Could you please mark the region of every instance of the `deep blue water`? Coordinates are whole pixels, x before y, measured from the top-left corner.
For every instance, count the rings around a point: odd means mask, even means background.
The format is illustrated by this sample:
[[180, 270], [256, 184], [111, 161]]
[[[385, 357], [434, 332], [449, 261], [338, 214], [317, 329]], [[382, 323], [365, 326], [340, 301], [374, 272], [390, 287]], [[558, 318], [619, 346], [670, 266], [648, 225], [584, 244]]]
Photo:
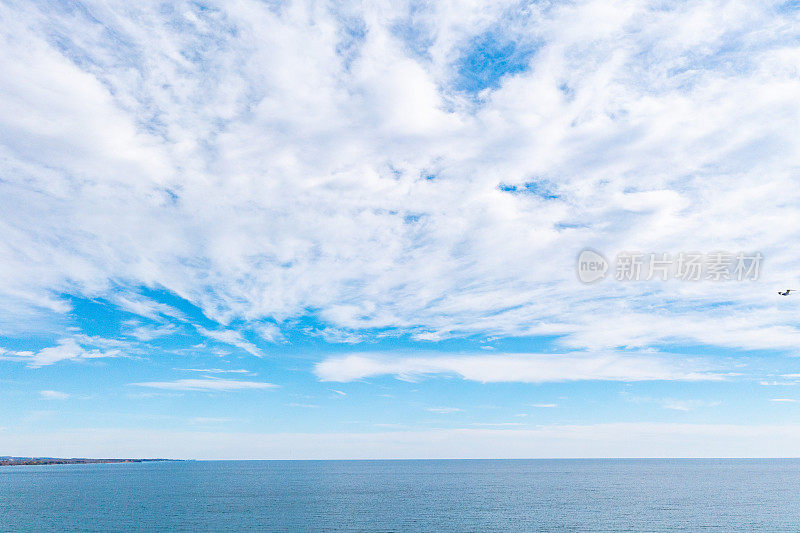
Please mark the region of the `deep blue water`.
[[178, 462], [0, 467], [0, 531], [48, 530], [112, 531], [117, 530], [215, 530], [294, 531], [366, 530], [373, 531], [745, 531], [800, 531], [800, 460], [461, 460], [453, 461], [264, 461]]

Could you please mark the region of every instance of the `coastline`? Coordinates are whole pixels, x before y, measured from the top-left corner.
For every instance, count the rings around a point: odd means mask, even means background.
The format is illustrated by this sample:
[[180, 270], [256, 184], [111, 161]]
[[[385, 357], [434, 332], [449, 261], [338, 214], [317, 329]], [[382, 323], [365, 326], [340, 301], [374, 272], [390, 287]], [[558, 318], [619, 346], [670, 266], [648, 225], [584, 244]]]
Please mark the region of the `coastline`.
[[110, 459], [69, 458], [30, 457], [17, 457], [5, 456], [0, 458], [0, 466], [21, 466], [75, 464], [97, 464], [120, 463], [135, 463], [165, 461], [172, 461], [169, 459], [136, 459], [132, 458]]

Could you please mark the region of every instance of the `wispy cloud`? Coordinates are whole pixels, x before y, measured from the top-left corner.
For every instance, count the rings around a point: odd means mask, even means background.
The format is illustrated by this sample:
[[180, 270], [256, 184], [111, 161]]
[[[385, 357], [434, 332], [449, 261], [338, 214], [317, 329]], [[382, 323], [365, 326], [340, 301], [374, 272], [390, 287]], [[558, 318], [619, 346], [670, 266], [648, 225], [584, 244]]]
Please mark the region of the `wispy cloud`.
[[131, 383], [131, 385], [160, 389], [186, 391], [228, 391], [254, 389], [265, 389], [277, 387], [277, 385], [264, 382], [245, 381], [225, 379], [201, 378], [196, 379], [180, 379], [173, 381], [162, 381]]
[[269, 342], [274, 343], [284, 341], [284, 337], [280, 329], [277, 325], [270, 323], [261, 323], [263, 324], [258, 324], [253, 327], [260, 337]]
[[171, 335], [177, 332], [178, 328], [173, 324], [165, 324], [160, 326], [140, 326], [134, 329], [130, 333], [130, 335], [140, 341], [145, 342], [153, 340], [160, 337]]
[[49, 400], [64, 400], [69, 399], [71, 395], [67, 393], [62, 392], [53, 390], [41, 390], [40, 393], [41, 398]]
[[426, 409], [427, 411], [438, 414], [448, 414], [462, 411], [462, 409], [453, 407], [431, 407]]
[[527, 382], [534, 383], [591, 380], [626, 381], [668, 380], [691, 381], [724, 379], [723, 375], [709, 371], [708, 364], [652, 354], [632, 355], [604, 354], [540, 354], [466, 355], [450, 356], [440, 355], [403, 357], [393, 354], [354, 354], [326, 359], [315, 366], [315, 371], [320, 380], [345, 382], [383, 375], [392, 375], [401, 379], [442, 374], [457, 375], [468, 380], [483, 382]]
[[245, 339], [241, 332], [232, 330], [210, 330], [196, 325], [197, 331], [203, 335], [216, 341], [237, 347], [257, 357], [263, 357], [264, 353], [259, 348], [249, 341]]
[[[636, 0], [601, 10], [595, 2], [546, 3], [400, 4], [384, 7], [380, 17], [359, 13], [364, 35], [342, 47], [349, 19], [332, 7], [275, 10], [265, 3], [233, 2], [209, 11], [194, 3], [170, 12], [145, 2], [124, 10], [97, 4], [78, 11], [25, 2], [2, 5], [2, 130], [1, 239], [0, 327], [20, 334], [30, 330], [29, 315], [61, 335], [69, 303], [52, 295], [64, 292], [114, 301], [120, 309], [154, 321], [187, 320], [182, 311], [137, 294], [131, 287], [161, 287], [188, 300], [210, 318], [278, 342], [285, 319], [313, 315], [323, 323], [314, 327], [330, 342], [368, 342], [387, 329], [429, 340], [476, 334], [496, 336], [555, 335], [570, 350], [642, 347], [679, 342], [716, 346], [792, 350], [800, 341], [794, 308], [774, 295], [793, 276], [800, 258], [797, 246], [800, 194], [796, 187], [798, 92], [795, 12], [767, 3], [705, 0], [667, 5]], [[623, 247], [675, 253], [687, 249], [759, 250], [770, 260], [762, 281], [751, 283], [603, 283], [579, 289], [572, 270], [576, 252], [588, 243], [613, 254]], [[262, 351], [236, 333], [206, 330], [206, 335], [260, 356]], [[396, 31], [413, 19], [413, 31]]]
[[321, 336], [325, 341], [333, 343], [356, 344], [365, 340], [365, 337], [354, 332], [336, 328], [329, 327], [318, 330], [309, 328], [305, 332], [311, 335]]
[[668, 398], [656, 400], [657, 402], [662, 408], [671, 410], [687, 412], [698, 408], [707, 407], [715, 407], [721, 405], [721, 402], [717, 401], [691, 400], [685, 400], [679, 399]]
[[142, 317], [158, 321], [162, 321], [166, 317], [174, 318], [183, 321], [187, 320], [186, 316], [179, 310], [171, 306], [134, 293], [116, 294], [112, 296], [111, 301], [124, 310]]
[[27, 362], [29, 367], [37, 368], [54, 364], [65, 360], [81, 361], [104, 358], [116, 357], [120, 355], [120, 351], [115, 349], [111, 350], [102, 351], [98, 349], [88, 348], [79, 343], [75, 338], [61, 338], [55, 346], [46, 347], [36, 351], [7, 351], [1, 354], [0, 357], [12, 360]]
[[252, 372], [244, 369], [230, 369], [208, 368], [177, 368], [174, 370], [203, 373], [210, 374], [231, 373], [240, 374], [247, 374]]
[[642, 396], [634, 396], [626, 393], [621, 393], [626, 400], [635, 403], [648, 403], [657, 405], [661, 408], [676, 411], [686, 412], [701, 408], [715, 407], [720, 406], [723, 402], [716, 400], [695, 399], [675, 398], [657, 398]]
[[788, 403], [794, 403], [798, 401], [796, 399], [786, 398], [774, 398], [770, 399], [771, 402]]

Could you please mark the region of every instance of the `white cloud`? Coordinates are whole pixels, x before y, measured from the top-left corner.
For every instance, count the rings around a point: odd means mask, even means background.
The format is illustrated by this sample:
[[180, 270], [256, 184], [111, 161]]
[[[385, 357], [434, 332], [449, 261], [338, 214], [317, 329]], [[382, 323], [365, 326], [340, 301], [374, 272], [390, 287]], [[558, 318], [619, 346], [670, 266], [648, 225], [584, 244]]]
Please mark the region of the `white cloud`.
[[280, 342], [285, 340], [280, 328], [276, 325], [271, 323], [265, 323], [256, 325], [252, 328], [266, 341], [274, 343]]
[[657, 405], [664, 409], [684, 412], [688, 412], [699, 408], [716, 407], [723, 403], [719, 401], [715, 401], [695, 399], [665, 398], [657, 398], [637, 396], [632, 396], [624, 392], [623, 396], [629, 401], [636, 403], [652, 403]]
[[531, 407], [540, 408], [554, 408], [558, 406], [558, 404], [552, 403], [536, 403], [534, 404], [530, 404]]
[[193, 391], [227, 391], [251, 389], [265, 389], [277, 387], [278, 386], [270, 383], [224, 379], [206, 378], [200, 378], [196, 379], [179, 379], [174, 381], [160, 382], [147, 382], [131, 383], [131, 385], [153, 388], [170, 390]]
[[717, 401], [689, 400], [674, 399], [669, 398], [665, 399], [661, 399], [656, 402], [660, 404], [662, 408], [667, 409], [686, 412], [703, 407], [715, 407], [721, 405], [721, 402]]
[[[60, 332], [69, 305], [54, 295], [65, 293], [108, 298], [123, 309], [154, 320], [186, 319], [179, 310], [127, 293], [115, 296], [120, 287], [160, 287], [199, 306], [209, 317], [247, 329], [268, 320], [278, 324], [313, 312], [330, 342], [359, 342], [382, 328], [397, 328], [429, 341], [474, 333], [494, 335], [559, 335], [564, 347], [602, 349], [679, 342], [740, 348], [793, 350], [800, 340], [793, 298], [778, 299], [774, 290], [795, 278], [800, 250], [787, 244], [800, 237], [800, 191], [795, 185], [800, 153], [796, 140], [799, 89], [796, 14], [744, 0], [705, 0], [666, 6], [635, 0], [613, 7], [595, 0], [528, 6], [522, 14], [517, 3], [386, 5], [369, 9], [312, 7], [300, 1], [287, 10], [271, 10], [267, 4], [246, 0], [203, 11], [190, 5], [170, 13], [148, 3], [88, 2], [86, 12], [19, 3], [0, 6], [0, 70], [0, 164], [3, 211], [0, 226], [0, 332], [27, 332], [31, 322]], [[761, 251], [766, 258], [762, 281], [751, 283], [601, 283], [587, 288], [576, 281], [572, 262], [586, 244], [604, 251]], [[508, 75], [478, 95], [466, 95], [458, 83], [471, 45], [489, 32], [495, 40], [531, 47], [530, 68]], [[216, 338], [259, 356], [261, 351], [235, 334], [215, 332]], [[345, 18], [363, 21], [365, 38], [346, 40]], [[277, 342], [276, 326], [260, 330], [263, 339]], [[536, 181], [550, 191], [545, 195], [524, 187]], [[528, 192], [499, 191], [501, 182]]]
[[[115, 294], [112, 298], [112, 302], [125, 311], [135, 314], [142, 317], [157, 321], [161, 321], [166, 317], [174, 318], [182, 321], [186, 321], [186, 317], [180, 310], [168, 305], [137, 294]], [[155, 328], [159, 330], [164, 328]]]
[[7, 351], [1, 356], [7, 359], [26, 362], [29, 367], [36, 368], [53, 364], [64, 360], [82, 361], [92, 359], [115, 357], [121, 355], [119, 350], [115, 349], [103, 351], [96, 349], [86, 348], [83, 344], [90, 342], [95, 345], [98, 341], [95, 337], [78, 336], [74, 338], [61, 338], [55, 346], [46, 347], [36, 351]]
[[427, 411], [438, 414], [449, 414], [462, 411], [462, 409], [453, 407], [431, 407], [426, 409]]
[[591, 380], [630, 381], [665, 380], [692, 381], [725, 379], [721, 374], [711, 372], [707, 364], [658, 355], [573, 354], [534, 354], [462, 355], [446, 356], [440, 355], [403, 357], [391, 354], [354, 354], [326, 359], [315, 366], [315, 372], [321, 380], [345, 382], [385, 375], [392, 375], [401, 379], [410, 379], [433, 375], [456, 375], [468, 380], [483, 382], [523, 382], [534, 383]]
[[207, 337], [220, 342], [235, 346], [257, 357], [263, 357], [264, 353], [256, 346], [244, 338], [241, 332], [232, 330], [209, 330], [199, 326], [195, 326], [198, 332]]
[[171, 335], [177, 332], [178, 328], [173, 324], [166, 324], [154, 327], [152, 326], [140, 326], [132, 330], [130, 334], [139, 341], [144, 342], [150, 341], [160, 337]]
[[70, 394], [58, 391], [50, 390], [41, 390], [40, 393], [41, 398], [49, 400], [65, 400], [69, 398]]
[[233, 373], [246, 374], [251, 372], [244, 369], [230, 369], [208, 368], [179, 368], [178, 370], [193, 372], [197, 372], [210, 374], [227, 373]]
[[798, 401], [796, 399], [784, 398], [774, 398], [769, 400], [772, 402], [789, 403], [794, 403]]
[[332, 343], [356, 344], [364, 341], [367, 337], [351, 332], [340, 329], [327, 327], [320, 330], [308, 329], [306, 330], [307, 334], [321, 336], [326, 341]]

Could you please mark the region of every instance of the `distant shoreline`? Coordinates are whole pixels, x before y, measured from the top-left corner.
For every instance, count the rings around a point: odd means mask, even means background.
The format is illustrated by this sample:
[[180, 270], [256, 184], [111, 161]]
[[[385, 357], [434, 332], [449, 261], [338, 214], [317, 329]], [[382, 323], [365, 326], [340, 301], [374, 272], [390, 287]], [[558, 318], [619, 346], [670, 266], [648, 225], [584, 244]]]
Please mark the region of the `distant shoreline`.
[[31, 457], [0, 457], [0, 466], [37, 465], [80, 464], [96, 464], [119, 463], [136, 463], [162, 461], [172, 461], [169, 459], [133, 459], [129, 458], [117, 459], [100, 459], [78, 458], [53, 458]]
[[126, 458], [101, 458], [97, 459], [87, 458], [18, 457], [0, 456], [0, 466], [78, 464], [105, 464], [159, 462], [182, 462], [227, 463], [231, 462], [250, 463], [268, 462], [273, 463], [440, 463], [463, 462], [480, 463], [503, 462], [560, 462], [564, 463], [633, 462], [649, 463], [668, 462], [731, 462], [800, 461], [800, 457], [680, 457], [548, 457], [516, 458], [410, 458], [388, 459], [384, 458], [326, 459], [210, 459]]

